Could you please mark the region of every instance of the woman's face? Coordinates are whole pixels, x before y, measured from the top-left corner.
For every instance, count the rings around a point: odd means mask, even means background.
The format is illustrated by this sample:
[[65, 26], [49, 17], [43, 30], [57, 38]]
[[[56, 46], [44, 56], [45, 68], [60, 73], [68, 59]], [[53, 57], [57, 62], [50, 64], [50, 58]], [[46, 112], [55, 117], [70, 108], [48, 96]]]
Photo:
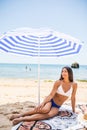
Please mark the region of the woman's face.
[[68, 72], [66, 68], [63, 68], [62, 73], [62, 77], [65, 78], [63, 79], [68, 78]]

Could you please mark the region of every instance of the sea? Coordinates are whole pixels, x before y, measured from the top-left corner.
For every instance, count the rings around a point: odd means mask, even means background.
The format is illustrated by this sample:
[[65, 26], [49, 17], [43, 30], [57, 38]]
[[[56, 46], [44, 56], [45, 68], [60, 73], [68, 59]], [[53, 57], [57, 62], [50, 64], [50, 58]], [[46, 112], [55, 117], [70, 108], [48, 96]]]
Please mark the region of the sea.
[[[0, 63], [0, 78], [23, 78], [36, 79], [40, 78], [42, 80], [56, 80], [60, 78], [61, 71], [62, 67], [66, 66], [67, 65], [49, 64], [39, 64], [41, 65], [35, 64], [19, 64], [13, 63], [15, 64], [11, 63]], [[74, 80], [87, 80], [87, 65], [79, 65], [81, 66], [77, 69], [72, 68], [74, 77]]]

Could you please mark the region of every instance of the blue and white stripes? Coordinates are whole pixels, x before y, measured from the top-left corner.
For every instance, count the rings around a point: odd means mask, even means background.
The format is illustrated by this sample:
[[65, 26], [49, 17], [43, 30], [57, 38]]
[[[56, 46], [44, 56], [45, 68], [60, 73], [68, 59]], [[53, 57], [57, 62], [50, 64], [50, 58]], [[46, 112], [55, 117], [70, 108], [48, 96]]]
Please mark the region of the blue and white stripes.
[[20, 29], [11, 32], [4, 35], [4, 37], [0, 38], [0, 49], [6, 52], [19, 54], [24, 55], [36, 57], [38, 56], [38, 53], [40, 57], [56, 57], [68, 55], [75, 54], [79, 52], [82, 46], [82, 43], [78, 40], [64, 34], [64, 35], [58, 32], [58, 33], [51, 30], [52, 31], [48, 30], [50, 31], [47, 30], [47, 32], [42, 30], [37, 29], [37, 30], [32, 29], [32, 32], [31, 29], [24, 29], [24, 33], [22, 28], [20, 31]]

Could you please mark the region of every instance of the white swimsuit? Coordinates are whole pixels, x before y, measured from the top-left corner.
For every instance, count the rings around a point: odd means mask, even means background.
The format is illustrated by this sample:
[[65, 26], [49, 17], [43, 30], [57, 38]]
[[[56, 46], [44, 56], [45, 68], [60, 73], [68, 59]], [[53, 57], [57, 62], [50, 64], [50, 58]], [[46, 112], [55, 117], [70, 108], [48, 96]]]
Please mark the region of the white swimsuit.
[[66, 92], [65, 93], [62, 87], [62, 86], [61, 84], [58, 88], [57, 93], [68, 97], [71, 96], [72, 92], [72, 87], [71, 85], [70, 89]]

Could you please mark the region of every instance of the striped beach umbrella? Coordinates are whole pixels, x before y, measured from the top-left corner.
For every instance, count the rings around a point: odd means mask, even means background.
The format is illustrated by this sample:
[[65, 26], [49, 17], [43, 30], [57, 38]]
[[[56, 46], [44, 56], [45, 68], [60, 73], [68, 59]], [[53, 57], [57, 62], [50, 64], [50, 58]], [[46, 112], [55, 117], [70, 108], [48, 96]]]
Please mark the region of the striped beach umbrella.
[[21, 29], [17, 29], [13, 31], [9, 32], [8, 32], [4, 34], [0, 37], [0, 49], [1, 49], [6, 52], [19, 54], [24, 55], [36, 57], [38, 56], [38, 54], [42, 57], [57, 57], [69, 55], [78, 53], [80, 50], [82, 46], [82, 45], [81, 41], [70, 36], [52, 30], [38, 29], [23, 28]]
[[[69, 55], [73, 55], [79, 53], [80, 50], [82, 46], [82, 42], [79, 40], [68, 35], [55, 31], [48, 29], [39, 29], [25, 28], [21, 28], [19, 29], [18, 29], [8, 32], [4, 34], [0, 37], [0, 49], [5, 52], [8, 53], [14, 53], [16, 54], [29, 56], [36, 57], [60, 57]], [[40, 61], [38, 64], [38, 83], [39, 81], [38, 90], [38, 102], [40, 102]]]

